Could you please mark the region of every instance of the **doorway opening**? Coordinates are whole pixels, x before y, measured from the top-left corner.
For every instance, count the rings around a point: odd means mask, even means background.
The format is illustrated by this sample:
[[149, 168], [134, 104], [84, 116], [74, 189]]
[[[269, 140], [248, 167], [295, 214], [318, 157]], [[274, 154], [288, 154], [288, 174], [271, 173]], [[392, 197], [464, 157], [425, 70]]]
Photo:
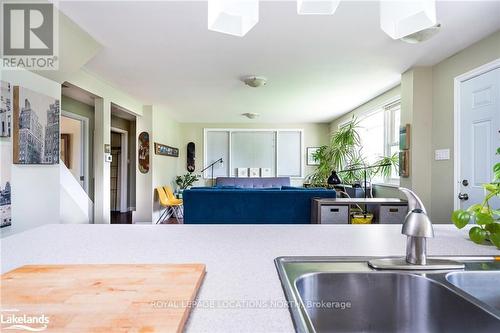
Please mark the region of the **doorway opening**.
[[110, 204], [111, 224], [128, 224], [132, 223], [132, 213], [135, 209], [136, 194], [135, 185], [135, 162], [136, 146], [135, 142], [136, 128], [136, 117], [126, 110], [116, 105], [112, 104], [111, 111], [111, 149], [112, 161], [110, 167]]
[[67, 112], [63, 110], [61, 117], [61, 159], [73, 176], [80, 184], [86, 193], [89, 194], [89, 119], [86, 117]]

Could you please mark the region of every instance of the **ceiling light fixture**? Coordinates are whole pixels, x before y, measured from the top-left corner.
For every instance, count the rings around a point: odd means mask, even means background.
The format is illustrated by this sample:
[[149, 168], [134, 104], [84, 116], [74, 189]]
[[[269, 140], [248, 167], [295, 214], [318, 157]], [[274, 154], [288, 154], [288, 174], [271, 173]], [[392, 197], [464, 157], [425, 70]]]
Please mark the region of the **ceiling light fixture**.
[[297, 0], [297, 13], [300, 15], [333, 15], [339, 4], [340, 0]]
[[267, 79], [263, 77], [255, 76], [250, 76], [242, 78], [242, 81], [248, 86], [253, 87], [251, 88], [256, 88], [264, 86], [267, 84]]
[[439, 32], [441, 27], [441, 24], [437, 24], [431, 27], [417, 32], [406, 36], [401, 38], [400, 39], [400, 40], [411, 44], [416, 44], [427, 40], [431, 38]]
[[241, 37], [245, 35], [249, 31], [259, 22], [259, 0], [208, 0], [208, 29], [214, 31]]
[[250, 112], [248, 113], [244, 113], [241, 115], [249, 119], [254, 119], [260, 116], [260, 114], [258, 113], [254, 113]]
[[431, 27], [436, 25], [436, 5], [435, 0], [420, 0], [416, 1], [380, 1], [380, 28], [393, 39], [399, 39]]

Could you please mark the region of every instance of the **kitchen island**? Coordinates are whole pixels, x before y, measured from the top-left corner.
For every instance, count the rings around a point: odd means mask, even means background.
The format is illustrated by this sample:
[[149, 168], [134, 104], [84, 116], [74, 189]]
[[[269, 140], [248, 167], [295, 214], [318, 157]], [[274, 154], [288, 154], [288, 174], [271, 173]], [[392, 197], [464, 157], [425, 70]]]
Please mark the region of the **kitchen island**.
[[[294, 332], [293, 325], [274, 263], [275, 258], [281, 256], [402, 256], [405, 252], [406, 239], [401, 233], [401, 225], [193, 225], [73, 225], [51, 224], [1, 239], [1, 269], [2, 273], [24, 265], [33, 264], [121, 264], [206, 263], [207, 274], [198, 295], [199, 306], [192, 311], [187, 326], [187, 332]], [[428, 240], [428, 255], [500, 255], [499, 251], [493, 246], [477, 245], [468, 240], [467, 230], [458, 230], [452, 225], [434, 225], [435, 238]]]

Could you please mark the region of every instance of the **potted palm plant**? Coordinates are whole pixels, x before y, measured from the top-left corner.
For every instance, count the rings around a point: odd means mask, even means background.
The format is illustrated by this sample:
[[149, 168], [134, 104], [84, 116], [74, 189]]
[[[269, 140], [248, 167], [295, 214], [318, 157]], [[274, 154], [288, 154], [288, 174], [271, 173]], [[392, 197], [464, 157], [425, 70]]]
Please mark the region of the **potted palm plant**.
[[359, 127], [359, 121], [354, 116], [349, 122], [339, 128], [339, 130], [332, 135], [328, 145], [321, 146], [313, 157], [320, 163], [315, 171], [307, 177], [306, 182], [315, 187], [328, 187], [327, 180], [333, 170], [339, 172], [343, 170], [341, 177], [343, 184], [352, 184], [364, 180], [365, 175], [370, 182], [377, 175], [389, 177], [393, 169], [397, 170], [399, 161], [398, 153], [391, 156], [382, 156], [376, 161], [370, 165], [362, 154], [362, 148], [360, 136], [358, 131]]

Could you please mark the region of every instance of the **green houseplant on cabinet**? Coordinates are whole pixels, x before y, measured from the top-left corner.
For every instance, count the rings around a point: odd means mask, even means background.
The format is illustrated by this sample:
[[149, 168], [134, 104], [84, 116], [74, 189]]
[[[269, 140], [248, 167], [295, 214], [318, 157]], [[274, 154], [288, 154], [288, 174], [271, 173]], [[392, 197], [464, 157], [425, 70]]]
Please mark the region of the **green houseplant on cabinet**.
[[364, 179], [364, 174], [363, 167], [374, 167], [366, 169], [367, 175], [367, 179], [371, 181], [375, 176], [379, 175], [388, 178], [391, 174], [393, 168], [397, 170], [399, 160], [398, 153], [391, 156], [382, 156], [372, 164], [368, 165], [366, 159], [362, 154], [362, 148], [360, 136], [358, 131], [359, 127], [359, 121], [354, 116], [350, 121], [342, 126], [331, 136], [330, 143], [319, 148], [313, 157], [320, 163], [315, 171], [307, 177], [306, 181], [312, 186], [319, 187], [328, 187], [327, 180], [333, 170], [338, 171], [349, 169], [358, 169], [353, 171], [343, 172], [341, 178], [344, 184], [351, 184]]
[[[477, 244], [484, 244], [491, 243], [500, 249], [500, 207], [491, 207], [490, 200], [495, 197], [500, 197], [500, 163], [496, 163], [493, 167], [494, 178], [492, 182], [483, 185], [485, 192], [485, 196], [482, 203], [474, 204], [465, 210], [461, 209], [454, 211], [452, 215], [452, 222], [460, 229], [464, 228], [470, 221], [475, 222], [476, 225], [469, 230], [469, 236], [472, 241]], [[497, 149], [497, 154], [500, 154], [500, 148]]]

